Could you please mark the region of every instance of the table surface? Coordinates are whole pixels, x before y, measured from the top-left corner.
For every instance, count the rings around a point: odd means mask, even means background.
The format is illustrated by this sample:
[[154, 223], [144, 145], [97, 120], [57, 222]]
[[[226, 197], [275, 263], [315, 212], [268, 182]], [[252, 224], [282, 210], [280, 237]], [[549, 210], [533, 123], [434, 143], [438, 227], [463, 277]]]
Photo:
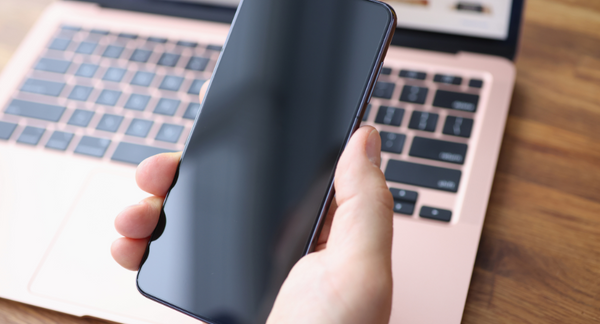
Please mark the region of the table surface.
[[[600, 322], [600, 1], [584, 0], [528, 0], [525, 13], [520, 52], [517, 61], [517, 78], [496, 174], [462, 323], [585, 323]], [[23, 5], [24, 0], [2, 0], [0, 4], [0, 70], [5, 64], [42, 11], [52, 0], [27, 0], [27, 6]], [[0, 323], [108, 323], [98, 319], [74, 317], [0, 298]]]

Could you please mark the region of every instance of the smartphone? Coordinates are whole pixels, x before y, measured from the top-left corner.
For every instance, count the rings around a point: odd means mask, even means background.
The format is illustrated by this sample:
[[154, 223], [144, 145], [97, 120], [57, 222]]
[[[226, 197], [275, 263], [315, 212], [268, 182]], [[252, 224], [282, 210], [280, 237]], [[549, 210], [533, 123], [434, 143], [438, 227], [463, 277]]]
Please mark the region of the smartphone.
[[392, 8], [381, 2], [369, 0], [243, 0], [239, 5], [227, 39], [186, 145], [170, 190], [166, 196], [158, 224], [148, 245], [137, 276], [137, 288], [145, 296], [210, 324], [252, 324], [265, 323], [281, 285], [295, 263], [312, 250], [333, 195], [333, 178], [337, 162], [352, 133], [359, 127], [396, 25], [396, 17]]

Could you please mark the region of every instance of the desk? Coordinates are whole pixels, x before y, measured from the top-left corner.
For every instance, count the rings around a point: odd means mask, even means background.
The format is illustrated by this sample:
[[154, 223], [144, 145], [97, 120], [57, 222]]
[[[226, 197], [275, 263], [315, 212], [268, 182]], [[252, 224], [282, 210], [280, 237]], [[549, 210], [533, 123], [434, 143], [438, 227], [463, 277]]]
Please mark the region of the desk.
[[[581, 0], [529, 0], [525, 14], [520, 54], [517, 61], [517, 80], [499, 161], [464, 315], [463, 323], [585, 323], [600, 322], [600, 2]], [[2, 0], [0, 4], [0, 69], [4, 66], [22, 38], [50, 0], [28, 0], [27, 7], [22, 4], [23, 0]], [[6, 300], [0, 298], [0, 323], [98, 323], [108, 323], [100, 320], [75, 317]]]

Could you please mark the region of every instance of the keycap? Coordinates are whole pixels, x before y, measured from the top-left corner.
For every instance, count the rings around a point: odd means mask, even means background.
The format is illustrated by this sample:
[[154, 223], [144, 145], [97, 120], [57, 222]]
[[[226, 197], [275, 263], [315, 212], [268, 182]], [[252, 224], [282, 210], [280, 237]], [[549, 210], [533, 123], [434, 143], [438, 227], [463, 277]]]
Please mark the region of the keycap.
[[405, 189], [390, 188], [390, 192], [391, 192], [394, 199], [395, 200], [399, 200], [416, 203], [418, 197], [418, 193], [416, 191], [404, 190]]
[[195, 79], [190, 87], [188, 91], [189, 94], [193, 94], [198, 95], [200, 92], [202, 86], [206, 81], [207, 80], [199, 79]]
[[147, 41], [148, 40], [150, 42], [163, 43], [163, 44], [167, 42], [167, 40], [166, 38], [156, 37], [148, 37]]
[[382, 131], [380, 132], [381, 140], [381, 151], [389, 152], [399, 154], [402, 152], [406, 137], [406, 135], [402, 134]]
[[422, 206], [419, 216], [426, 218], [441, 221], [448, 222], [450, 221], [452, 216], [452, 212], [449, 210], [442, 209], [438, 208], [434, 208], [425, 206]]
[[52, 59], [46, 58], [41, 58], [36, 65], [34, 69], [38, 70], [63, 74], [66, 73], [71, 63], [71, 62], [63, 60]]
[[171, 150], [167, 150], [165, 149], [130, 143], [125, 142], [121, 142], [117, 147], [111, 159], [117, 161], [125, 162], [127, 163], [138, 164], [144, 160], [149, 157], [157, 154], [169, 152], [174, 152]]
[[462, 77], [455, 76], [451, 75], [447, 75], [437, 74], [434, 77], [434, 82], [450, 84], [455, 85], [460, 85], [462, 82]]
[[155, 139], [158, 140], [167, 142], [176, 143], [178, 140], [183, 130], [183, 126], [164, 123], [161, 127]]
[[128, 128], [126, 132], [126, 135], [135, 136], [145, 138], [148, 134], [153, 124], [153, 122], [148, 120], [140, 119], [137, 118], [133, 119]]
[[186, 47], [194, 48], [198, 46], [198, 43], [194, 42], [186, 41], [178, 41], [176, 44], [176, 45]]
[[466, 144], [446, 141], [415, 136], [413, 140], [409, 154], [411, 156], [434, 160], [458, 164], [463, 164], [465, 159], [468, 146]]
[[121, 38], [132, 39], [137, 39], [138, 37], [138, 35], [126, 33], [121, 33], [117, 36]]
[[365, 111], [363, 116], [362, 121], [366, 121], [368, 118], [372, 105], [373, 104], [368, 104]]
[[105, 30], [96, 29], [92, 29], [91, 31], [90, 29], [90, 33], [94, 34], [103, 35], [108, 35], [109, 33], [109, 31]]
[[39, 94], [51, 96], [58, 96], [62, 91], [65, 85], [65, 83], [49, 81], [36, 79], [30, 79], [32, 78], [26, 80], [26, 81], [20, 90], [26, 92], [34, 93]]
[[191, 57], [187, 65], [186, 64], [186, 69], [190, 70], [199, 71], [204, 71], [209, 61], [209, 59], [208, 58], [200, 57], [192, 56], [194, 57]]
[[395, 126], [400, 126], [403, 118], [404, 113], [404, 109], [400, 108], [391, 107], [385, 106], [380, 106], [375, 121], [376, 123]]
[[152, 51], [140, 49], [135, 49], [130, 58], [130, 61], [138, 62], [142, 62], [143, 63], [147, 62], [150, 57], [152, 53]]
[[31, 126], [27, 126], [23, 131], [17, 140], [17, 142], [27, 144], [33, 145], [37, 145], [43, 134], [44, 134], [45, 130], [44, 128], [33, 127]]
[[132, 94], [129, 98], [124, 107], [125, 108], [134, 110], [143, 111], [146, 107], [150, 99], [150, 96], [146, 95], [136, 94]]
[[220, 51], [222, 50], [222, 46], [218, 45], [213, 45], [211, 44], [207, 46], [207, 49], [210, 50], [216, 51]]
[[393, 211], [396, 213], [404, 214], [408, 215], [412, 215], [414, 211], [415, 205], [416, 204], [408, 202], [402, 201], [396, 201], [395, 199], [393, 207]]
[[196, 103], [190, 103], [183, 116], [183, 118], [190, 119], [194, 120], [200, 108], [200, 104]]
[[120, 91], [110, 90], [103, 90], [96, 101], [97, 104], [100, 104], [110, 106], [114, 106], [118, 100], [121, 94], [121, 92]]
[[100, 158], [103, 157], [107, 149], [111, 142], [110, 140], [102, 138], [98, 138], [89, 136], [83, 136], [74, 151], [75, 153], [87, 155]]
[[77, 109], [76, 109], [69, 119], [68, 124], [83, 127], [87, 127], [92, 118], [94, 114], [94, 112], [85, 110]]
[[111, 114], [104, 114], [97, 126], [96, 129], [111, 132], [116, 132], [118, 129], [124, 117], [120, 116]]
[[81, 27], [77, 26], [67, 25], [62, 25], [61, 28], [62, 30], [75, 31], [81, 31]]
[[87, 101], [87, 100], [93, 89], [93, 88], [90, 87], [77, 85], [73, 89], [70, 94], [68, 98], [74, 100], [83, 101]]
[[179, 100], [171, 99], [161, 98], [157, 104], [155, 108], [154, 113], [172, 116], [174, 115], [180, 103], [180, 101]]
[[121, 56], [124, 49], [124, 47], [120, 46], [110, 45], [106, 47], [106, 48], [102, 55], [103, 57], [112, 58], [118, 58]]
[[6, 122], [0, 121], [0, 139], [7, 140], [9, 139], [16, 128], [17, 124]]
[[443, 134], [451, 135], [469, 138], [471, 134], [473, 123], [473, 119], [460, 117], [451, 116], [447, 116], [443, 129]]
[[75, 74], [77, 76], [90, 78], [93, 77], [97, 70], [99, 66], [94, 64], [82, 63], [78, 69]]
[[392, 69], [388, 67], [382, 67], [380, 74], [383, 75], [390, 75], [392, 71]]
[[402, 183], [446, 191], [453, 192], [457, 192], [461, 176], [461, 171], [458, 170], [437, 167], [390, 159], [386, 168], [385, 176], [388, 181]]
[[395, 88], [395, 84], [390, 82], [386, 82], [378, 81], [375, 86], [372, 96], [375, 97], [386, 99], [391, 99], [393, 92]]
[[126, 70], [121, 68], [111, 67], [109, 68], [108, 68], [103, 77], [102, 80], [109, 81], [117, 82], [121, 82], [126, 72]]
[[154, 73], [150, 72], [146, 72], [138, 71], [134, 76], [131, 82], [131, 84], [141, 86], [148, 87], [151, 83], [155, 75]]
[[416, 129], [424, 131], [433, 132], [435, 131], [439, 114], [417, 111], [413, 111], [408, 127], [412, 129]]
[[159, 60], [157, 64], [163, 66], [174, 67], [177, 63], [181, 56], [182, 55], [170, 53], [163, 53]]
[[48, 148], [65, 151], [68, 146], [73, 138], [74, 134], [66, 132], [58, 131], [54, 131], [47, 143], [45, 147]]
[[83, 41], [85, 42], [81, 42], [75, 52], [77, 53], [84, 54], [92, 54], [96, 48], [97, 47], [97, 43], [89, 42]]
[[469, 87], [476, 88], [482, 88], [483, 84], [483, 80], [477, 79], [471, 79], [469, 82]]
[[166, 75], [161, 83], [159, 87], [159, 89], [174, 91], [178, 91], [183, 81], [183, 77], [174, 76], [170, 75]]
[[56, 122], [59, 121], [66, 108], [65, 107], [46, 104], [16, 99], [13, 99], [5, 111], [8, 115], [9, 114], [21, 116]]
[[437, 90], [433, 102], [433, 106], [451, 109], [466, 111], [471, 112], [475, 112], [477, 108], [479, 97], [479, 95], [463, 93], [456, 92], [443, 90]]
[[428, 92], [428, 88], [423, 87], [404, 85], [400, 98], [400, 101], [408, 102], [413, 103], [420, 104], [424, 104], [427, 97]]
[[420, 80], [425, 80], [427, 74], [424, 72], [408, 70], [404, 70], [404, 69], [400, 71], [399, 75], [400, 77], [413, 79]]
[[55, 38], [50, 44], [48, 47], [50, 49], [62, 51], [66, 50], [71, 41], [69, 39], [61, 38]]

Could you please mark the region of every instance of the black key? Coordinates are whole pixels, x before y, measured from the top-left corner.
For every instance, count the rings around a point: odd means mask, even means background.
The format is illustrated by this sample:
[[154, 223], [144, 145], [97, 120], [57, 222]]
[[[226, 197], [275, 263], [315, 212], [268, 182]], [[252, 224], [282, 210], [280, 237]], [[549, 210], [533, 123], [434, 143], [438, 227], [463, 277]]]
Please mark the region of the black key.
[[193, 81], [188, 91], [189, 94], [194, 94], [198, 95], [202, 86], [206, 81], [207, 80], [197, 79]]
[[471, 79], [469, 82], [469, 87], [476, 88], [482, 88], [483, 84], [483, 80], [477, 79]]
[[423, 87], [404, 85], [400, 98], [400, 101], [408, 102], [413, 103], [420, 104], [424, 104], [427, 97], [428, 92], [428, 88]]
[[130, 61], [140, 62], [144, 63], [147, 62], [153, 52], [149, 50], [137, 49], [131, 54]]
[[58, 73], [62, 73], [62, 74], [66, 73], [71, 63], [71, 62], [63, 60], [52, 59], [46, 58], [41, 58], [34, 68], [37, 70]]
[[163, 53], [159, 60], [157, 64], [163, 66], [174, 67], [177, 63], [181, 56], [182, 55], [170, 53]]
[[148, 134], [153, 124], [153, 122], [152, 121], [135, 118], [136, 119], [133, 119], [128, 128], [126, 132], [126, 135], [135, 136], [145, 138]]
[[51, 136], [47, 143], [45, 147], [64, 151], [68, 146], [73, 138], [74, 134], [60, 131], [55, 131]]
[[17, 142], [27, 144], [33, 145], [37, 145], [43, 134], [44, 134], [45, 130], [44, 128], [33, 127], [31, 126], [27, 126], [23, 131], [17, 140]]
[[9, 139], [16, 128], [17, 124], [0, 121], [0, 139], [7, 140]]
[[154, 73], [150, 72], [142, 72], [140, 71], [135, 74], [131, 82], [131, 84], [141, 86], [148, 87], [151, 83], [155, 75]]
[[468, 146], [465, 144], [445, 141], [420, 137], [414, 137], [409, 154], [411, 156], [446, 162], [458, 164], [463, 164], [465, 159]]
[[373, 104], [368, 104], [365, 112], [364, 113], [362, 120], [362, 121], [366, 121], [368, 118], [372, 105]]
[[415, 204], [408, 202], [402, 201], [398, 201], [394, 200], [393, 210], [394, 212], [408, 215], [412, 215], [414, 211], [415, 205]]
[[94, 112], [85, 110], [77, 109], [76, 109], [69, 119], [68, 124], [83, 127], [87, 127], [92, 118], [94, 114]]
[[415, 191], [406, 190], [402, 189], [390, 188], [390, 192], [391, 192], [394, 199], [395, 200], [399, 200], [416, 203], [418, 197], [418, 193]]
[[94, 34], [103, 35], [108, 35], [109, 33], [109, 31], [105, 30], [93, 29], [89, 31], [91, 32], [90, 33]]
[[107, 149], [111, 142], [110, 140], [102, 138], [98, 138], [89, 136], [83, 136], [74, 151], [75, 153], [87, 155], [100, 158], [103, 157]]
[[160, 99], [156, 107], [155, 108], [154, 113], [172, 116], [174, 115], [180, 103], [180, 100], [161, 98], [163, 99]]
[[421, 80], [425, 80], [427, 74], [424, 72], [415, 71], [409, 70], [401, 70], [399, 74], [400, 77], [408, 78], [412, 79]]
[[213, 44], [207, 46], [208, 51], [209, 50], [218, 51], [220, 52], [222, 50], [222, 46], [216, 45], [211, 45]]
[[49, 81], [34, 79], [28, 79], [21, 88], [21, 91], [34, 93], [46, 95], [51, 96], [58, 96], [62, 91], [66, 83], [64, 83]]
[[121, 33], [117, 36], [121, 38], [133, 39], [137, 39], [138, 37], [138, 35], [126, 33]]
[[124, 107], [124, 108], [142, 111], [145, 109], [150, 99], [150, 96], [138, 94], [132, 94], [129, 98]]
[[209, 61], [209, 59], [208, 58], [200, 57], [192, 56], [194, 57], [191, 57], [187, 65], [186, 64], [186, 69], [190, 70], [199, 71], [204, 71]]
[[452, 192], [457, 192], [461, 176], [461, 171], [457, 170], [437, 167], [396, 160], [391, 159], [388, 163], [385, 173], [385, 177], [389, 181], [442, 190]]
[[389, 152], [394, 153], [400, 154], [402, 152], [406, 137], [406, 135], [402, 134], [380, 131], [381, 141], [381, 151]]
[[178, 41], [176, 44], [179, 46], [194, 48], [198, 46], [198, 43], [194, 42], [184, 41]]
[[148, 37], [148, 39], [147, 40], [151, 42], [161, 43], [163, 44], [167, 42], [167, 40], [166, 38], [156, 37]]
[[435, 131], [439, 115], [437, 114], [425, 112], [417, 111], [413, 111], [409, 124], [409, 128], [414, 129], [431, 132]]
[[450, 221], [452, 216], [452, 212], [449, 210], [442, 209], [438, 208], [434, 208], [425, 206], [422, 206], [419, 216], [426, 218], [441, 221], [448, 222]]
[[392, 69], [388, 67], [382, 67], [380, 74], [383, 75], [390, 75], [392, 71]]
[[475, 112], [477, 108], [479, 97], [479, 95], [463, 93], [456, 92], [443, 90], [437, 90], [433, 102], [433, 106], [452, 109], [466, 111], [471, 112]]
[[200, 108], [200, 104], [196, 103], [190, 103], [183, 116], [183, 118], [190, 119], [194, 120]]
[[56, 122], [59, 121], [66, 108], [61, 106], [58, 106], [27, 101], [15, 99], [14, 98], [6, 109], [5, 112], [9, 114], [21, 116]]
[[443, 134], [451, 135], [469, 138], [471, 134], [473, 123], [473, 119], [460, 117], [447, 116], [443, 129]]
[[75, 31], [81, 31], [82, 28], [78, 26], [64, 25], [62, 25], [61, 28], [62, 30]]
[[169, 75], [168, 75], [166, 76], [165, 76], [159, 87], [159, 89], [174, 91], [178, 91], [184, 79], [181, 77]]
[[167, 152], [174, 152], [171, 150], [167, 150], [165, 149], [124, 142], [120, 142], [111, 158], [111, 159], [117, 161], [125, 162], [127, 163], [138, 164], [147, 158], [154, 155]]
[[118, 129], [124, 117], [110, 114], [104, 114], [97, 126], [96, 129], [111, 132], [116, 132]]
[[404, 113], [404, 109], [385, 106], [380, 106], [379, 110], [376, 117], [375, 122], [381, 124], [396, 126], [400, 126], [403, 118]]
[[81, 42], [75, 52], [77, 53], [84, 54], [88, 54], [88, 55], [93, 53], [97, 46], [97, 43], [89, 42], [84, 42]]
[[82, 63], [74, 75], [82, 77], [92, 78], [96, 72], [98, 68], [98, 65], [84, 63]]
[[103, 90], [99, 96], [96, 102], [98, 104], [100, 104], [110, 106], [114, 106], [118, 100], [121, 94], [121, 92], [120, 91], [110, 90]]
[[164, 123], [161, 127], [155, 139], [158, 140], [167, 142], [176, 143], [178, 140], [182, 132], [184, 127], [179, 125], [168, 124]]
[[87, 101], [87, 100], [93, 89], [93, 88], [90, 87], [77, 85], [73, 89], [70, 94], [68, 98], [74, 100], [83, 101]]
[[102, 79], [106, 81], [121, 82], [126, 72], [126, 70], [121, 68], [111, 67], [106, 71]]
[[460, 85], [462, 82], [462, 77], [455, 76], [449, 75], [436, 74], [434, 77], [434, 82], [450, 84], [455, 85]]
[[103, 57], [114, 58], [118, 58], [121, 56], [124, 49], [124, 47], [112, 45], [108, 45], [110, 46], [107, 46], [103, 54], [102, 55]]
[[389, 99], [391, 99], [393, 92], [395, 88], [395, 84], [390, 82], [386, 82], [378, 81], [375, 86], [372, 96], [380, 98]]
[[50, 49], [62, 51], [66, 50], [71, 41], [69, 39], [59, 38], [55, 38], [50, 44], [48, 47]]

